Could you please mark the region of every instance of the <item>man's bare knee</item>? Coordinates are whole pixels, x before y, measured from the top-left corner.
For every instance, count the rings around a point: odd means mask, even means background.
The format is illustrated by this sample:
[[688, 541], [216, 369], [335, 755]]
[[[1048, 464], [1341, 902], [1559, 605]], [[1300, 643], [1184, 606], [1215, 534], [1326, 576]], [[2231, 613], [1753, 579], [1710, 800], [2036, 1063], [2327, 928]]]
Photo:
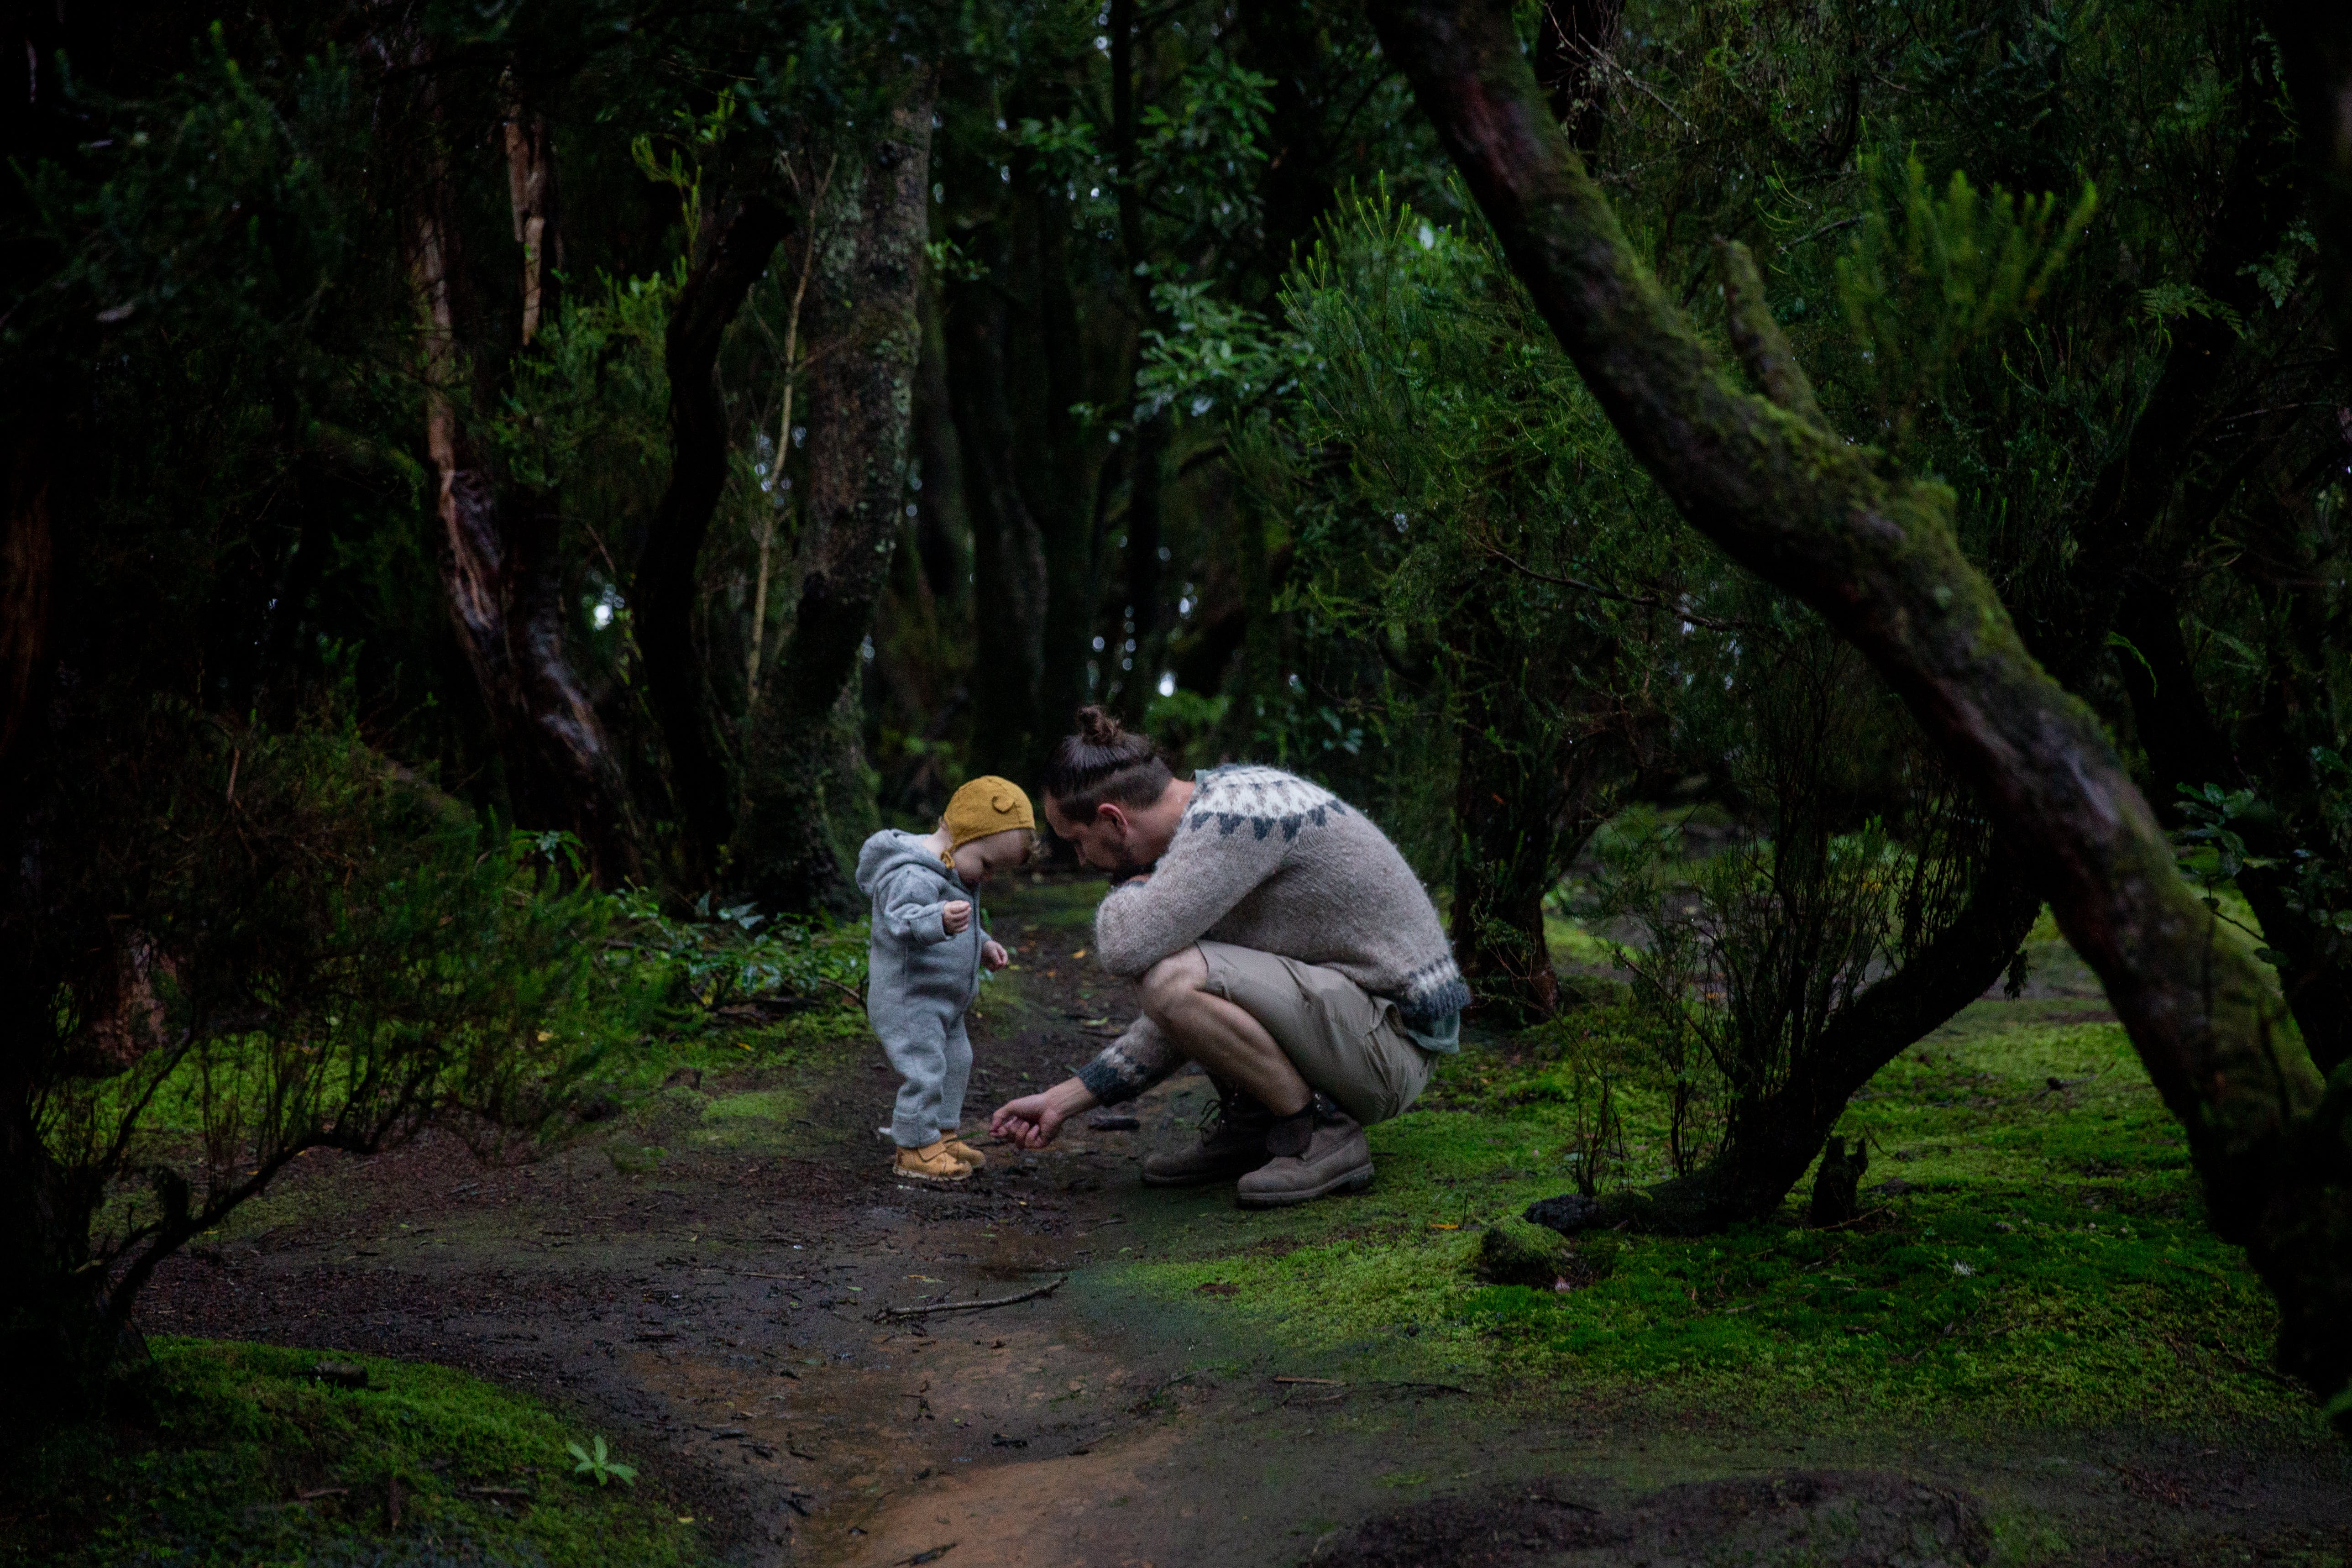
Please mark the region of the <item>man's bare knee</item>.
[[1208, 982], [1207, 965], [1197, 947], [1188, 947], [1153, 965], [1139, 980], [1144, 1012], [1163, 1022], [1165, 1015], [1179, 1007], [1192, 995], [1205, 989]]

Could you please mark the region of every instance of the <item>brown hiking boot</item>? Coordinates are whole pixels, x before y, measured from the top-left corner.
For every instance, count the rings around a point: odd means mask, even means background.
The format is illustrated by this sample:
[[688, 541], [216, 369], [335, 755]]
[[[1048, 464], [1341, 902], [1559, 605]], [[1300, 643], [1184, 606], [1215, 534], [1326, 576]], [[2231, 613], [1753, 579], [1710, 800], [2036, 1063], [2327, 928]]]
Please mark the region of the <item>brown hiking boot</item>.
[[919, 1148], [898, 1147], [894, 1161], [894, 1175], [934, 1182], [961, 1182], [969, 1179], [971, 1169], [949, 1152], [946, 1140], [935, 1140], [932, 1143]]
[[944, 1140], [945, 1152], [948, 1155], [962, 1163], [974, 1173], [986, 1169], [987, 1158], [977, 1149], [965, 1142], [958, 1135], [948, 1135]]
[[1363, 1127], [1318, 1093], [1300, 1114], [1278, 1120], [1266, 1136], [1271, 1156], [1262, 1166], [1239, 1178], [1235, 1202], [1244, 1208], [1269, 1208], [1300, 1204], [1338, 1192], [1360, 1192], [1370, 1185], [1375, 1173]]
[[1151, 1154], [1143, 1161], [1142, 1178], [1146, 1184], [1160, 1186], [1186, 1186], [1234, 1180], [1265, 1164], [1269, 1158], [1265, 1137], [1276, 1120], [1266, 1108], [1248, 1094], [1214, 1079], [1219, 1100], [1202, 1115], [1199, 1141], [1189, 1150]]

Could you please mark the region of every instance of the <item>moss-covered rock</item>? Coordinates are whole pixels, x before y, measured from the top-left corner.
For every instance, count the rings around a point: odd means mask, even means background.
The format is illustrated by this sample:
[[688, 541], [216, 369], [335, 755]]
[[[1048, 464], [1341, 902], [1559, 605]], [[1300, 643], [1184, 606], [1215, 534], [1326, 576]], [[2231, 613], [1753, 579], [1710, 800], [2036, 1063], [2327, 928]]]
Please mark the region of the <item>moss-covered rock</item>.
[[1574, 1251], [1565, 1237], [1547, 1228], [1513, 1216], [1486, 1228], [1471, 1265], [1475, 1275], [1486, 1283], [1549, 1289], [1571, 1270], [1574, 1263]]

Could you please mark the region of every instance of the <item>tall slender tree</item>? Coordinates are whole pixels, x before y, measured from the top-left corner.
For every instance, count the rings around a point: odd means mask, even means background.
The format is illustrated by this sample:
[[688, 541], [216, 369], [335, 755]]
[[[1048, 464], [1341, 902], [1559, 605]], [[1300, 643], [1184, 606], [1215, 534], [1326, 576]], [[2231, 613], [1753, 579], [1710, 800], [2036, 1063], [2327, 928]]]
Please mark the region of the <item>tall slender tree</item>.
[[843, 906], [853, 900], [846, 868], [874, 811], [860, 739], [859, 668], [908, 501], [908, 434], [922, 338], [918, 305], [928, 242], [935, 72], [926, 67], [911, 72], [900, 98], [853, 168], [845, 161], [835, 185], [837, 216], [820, 229], [813, 331], [823, 357], [811, 371], [809, 474], [792, 626], [747, 723], [742, 816], [734, 840], [735, 877], [772, 908], [800, 910]]

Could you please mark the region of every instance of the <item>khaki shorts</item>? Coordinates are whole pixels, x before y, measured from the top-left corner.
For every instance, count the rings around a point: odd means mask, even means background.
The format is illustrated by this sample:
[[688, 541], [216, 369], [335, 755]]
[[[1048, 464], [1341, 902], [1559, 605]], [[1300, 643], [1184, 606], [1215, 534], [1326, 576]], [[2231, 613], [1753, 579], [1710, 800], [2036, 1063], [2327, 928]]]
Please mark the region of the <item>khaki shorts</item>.
[[1395, 1003], [1372, 996], [1338, 971], [1236, 945], [1203, 941], [1196, 944], [1207, 966], [1209, 990], [1247, 1011], [1268, 1031], [1308, 1085], [1330, 1098], [1360, 1122], [1370, 1124], [1393, 1118], [1407, 1110], [1429, 1082], [1434, 1060], [1406, 1035]]

